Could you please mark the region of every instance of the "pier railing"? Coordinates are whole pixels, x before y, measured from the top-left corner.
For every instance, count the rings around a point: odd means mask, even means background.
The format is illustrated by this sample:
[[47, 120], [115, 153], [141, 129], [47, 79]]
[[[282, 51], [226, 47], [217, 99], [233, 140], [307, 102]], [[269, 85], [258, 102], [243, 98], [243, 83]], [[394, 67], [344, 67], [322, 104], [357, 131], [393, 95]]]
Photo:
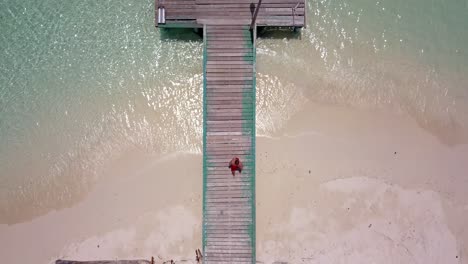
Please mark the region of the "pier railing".
[[262, 0], [259, 0], [259, 1], [256, 7], [253, 17], [250, 27], [250, 30], [254, 30], [253, 29], [256, 23], [256, 21], [260, 7], [261, 6]]

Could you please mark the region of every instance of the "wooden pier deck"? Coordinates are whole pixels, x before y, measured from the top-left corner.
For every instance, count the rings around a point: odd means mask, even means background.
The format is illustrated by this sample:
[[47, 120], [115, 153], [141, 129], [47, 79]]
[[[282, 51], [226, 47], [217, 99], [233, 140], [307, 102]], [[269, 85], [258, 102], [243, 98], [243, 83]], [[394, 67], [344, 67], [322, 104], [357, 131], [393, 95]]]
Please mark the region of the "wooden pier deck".
[[[218, 23], [231, 24], [242, 24], [247, 25], [251, 23], [255, 7], [258, 5], [258, 1], [250, 0], [156, 0], [155, 4], [156, 8], [156, 26], [171, 28], [183, 27], [188, 28], [201, 28], [206, 24]], [[267, 26], [304, 27], [306, 18], [305, 0], [263, 0], [259, 10], [256, 22], [257, 26]], [[158, 7], [164, 9], [165, 15], [164, 23], [157, 23], [159, 16]]]
[[[255, 263], [255, 52], [254, 37], [248, 26], [207, 25], [204, 29], [204, 153], [203, 230], [203, 243], [204, 263]], [[233, 177], [227, 163], [235, 156], [239, 157], [244, 166], [242, 173]]]

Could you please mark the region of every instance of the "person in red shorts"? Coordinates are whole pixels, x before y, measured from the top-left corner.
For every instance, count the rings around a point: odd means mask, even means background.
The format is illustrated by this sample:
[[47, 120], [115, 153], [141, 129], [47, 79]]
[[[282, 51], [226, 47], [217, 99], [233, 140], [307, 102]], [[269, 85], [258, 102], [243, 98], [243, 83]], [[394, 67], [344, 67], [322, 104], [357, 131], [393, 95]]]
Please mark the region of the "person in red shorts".
[[235, 176], [235, 171], [239, 171], [239, 173], [241, 173], [243, 168], [243, 164], [240, 162], [239, 158], [235, 157], [230, 161], [228, 168], [230, 168], [233, 176]]

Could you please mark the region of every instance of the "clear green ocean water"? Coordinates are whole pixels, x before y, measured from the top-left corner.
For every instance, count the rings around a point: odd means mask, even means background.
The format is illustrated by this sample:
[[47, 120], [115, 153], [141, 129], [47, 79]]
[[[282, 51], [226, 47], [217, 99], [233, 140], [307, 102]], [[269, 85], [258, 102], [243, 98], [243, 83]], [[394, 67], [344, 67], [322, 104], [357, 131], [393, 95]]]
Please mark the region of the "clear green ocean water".
[[[18, 216], [25, 210], [32, 210], [36, 216], [50, 208], [64, 206], [85, 190], [99, 174], [102, 164], [130, 148], [136, 147], [148, 152], [164, 154], [176, 151], [199, 153], [201, 149], [202, 115], [202, 39], [191, 30], [160, 31], [154, 28], [153, 0], [101, 0], [63, 1], [55, 0], [33, 1], [1, 0], [0, 8], [0, 223], [12, 223], [25, 220]], [[386, 109], [410, 115], [422, 126], [449, 144], [465, 143], [468, 127], [468, 0], [437, 1], [405, 0], [381, 1], [359, 0], [353, 1], [308, 1], [308, 27], [302, 30], [300, 38], [283, 38], [283, 33], [265, 32], [258, 44], [258, 134], [273, 134], [298, 109], [289, 107], [308, 100], [326, 104], [335, 104], [368, 109]]]

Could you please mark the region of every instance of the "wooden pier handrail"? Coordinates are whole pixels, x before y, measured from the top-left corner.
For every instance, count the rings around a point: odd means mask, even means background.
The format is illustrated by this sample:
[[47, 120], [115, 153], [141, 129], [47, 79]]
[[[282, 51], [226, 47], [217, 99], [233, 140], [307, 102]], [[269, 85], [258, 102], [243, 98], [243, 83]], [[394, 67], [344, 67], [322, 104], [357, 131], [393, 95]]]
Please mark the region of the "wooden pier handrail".
[[262, 1], [263, 0], [259, 0], [259, 1], [256, 7], [252, 21], [250, 26], [250, 30], [253, 30], [254, 27], [256, 22], [257, 17]]
[[155, 15], [155, 27], [158, 27], [158, 3], [159, 5], [158, 0], [155, 0], [154, 3], [155, 9], [154, 7]]

